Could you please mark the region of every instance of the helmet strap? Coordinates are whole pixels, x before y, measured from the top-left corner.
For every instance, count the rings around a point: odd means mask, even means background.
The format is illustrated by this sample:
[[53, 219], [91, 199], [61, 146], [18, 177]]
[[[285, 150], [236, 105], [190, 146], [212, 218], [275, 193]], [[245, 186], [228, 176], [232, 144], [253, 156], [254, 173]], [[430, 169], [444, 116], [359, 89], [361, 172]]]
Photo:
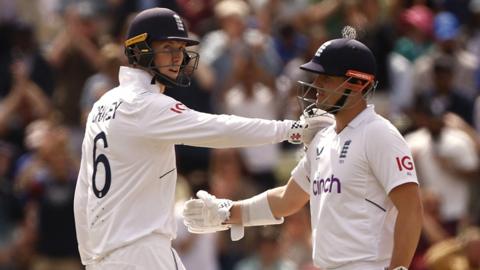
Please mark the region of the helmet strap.
[[327, 110], [326, 110], [327, 112], [335, 115], [344, 107], [348, 97], [350, 94], [352, 90], [346, 88], [343, 94], [336, 103]]
[[152, 68], [148, 68], [152, 71], [153, 75], [152, 79], [151, 84], [155, 84], [155, 80], [156, 81], [164, 85], [168, 88], [172, 88], [176, 86], [182, 86], [175, 81], [169, 78], [165, 75], [160, 72], [157, 67], [150, 67]]

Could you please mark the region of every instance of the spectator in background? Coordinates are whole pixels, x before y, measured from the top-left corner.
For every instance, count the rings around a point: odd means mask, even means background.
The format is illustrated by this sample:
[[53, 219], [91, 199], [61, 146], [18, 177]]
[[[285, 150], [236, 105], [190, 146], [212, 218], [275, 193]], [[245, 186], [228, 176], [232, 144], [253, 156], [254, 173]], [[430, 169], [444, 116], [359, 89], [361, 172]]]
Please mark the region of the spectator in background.
[[84, 126], [87, 116], [93, 105], [104, 93], [118, 85], [118, 71], [121, 65], [126, 65], [126, 59], [124, 55], [123, 49], [120, 45], [113, 43], [106, 43], [101, 49], [100, 53], [102, 62], [99, 72], [98, 72], [87, 79], [83, 87], [81, 100], [82, 116], [82, 126]]
[[78, 253], [73, 214], [73, 201], [78, 165], [76, 160], [71, 154], [68, 142], [69, 136], [65, 128], [49, 120], [39, 120], [30, 124], [27, 130], [26, 144], [33, 151], [25, 155], [20, 159], [16, 179], [16, 185], [26, 204], [27, 214], [34, 218], [36, 237], [36, 255], [31, 270], [77, 270], [82, 269]]
[[[279, 102], [276, 96], [276, 89], [264, 84], [261, 80], [263, 71], [259, 66], [252, 54], [247, 54], [245, 58], [238, 62], [234, 81], [238, 82], [234, 86], [226, 91], [224, 104], [226, 113], [251, 118], [260, 118], [274, 120], [279, 119], [279, 114], [276, 109], [279, 108]], [[275, 169], [280, 157], [280, 144], [260, 146], [243, 148], [239, 150], [245, 163], [247, 169], [250, 173], [255, 183], [262, 191], [276, 186], [277, 182], [275, 174]]]
[[179, 0], [175, 1], [179, 6], [179, 11], [183, 16], [188, 23], [190, 30], [197, 35], [202, 36], [209, 32], [215, 24], [214, 20], [214, 11], [213, 13], [214, 6], [217, 1], [213, 0]]
[[423, 92], [428, 91], [434, 87], [434, 83], [431, 76], [433, 71], [434, 61], [438, 56], [446, 55], [451, 56], [454, 61], [452, 66], [455, 71], [452, 82], [455, 89], [464, 93], [468, 98], [474, 98], [478, 93], [477, 85], [475, 79], [475, 73], [478, 67], [478, 62], [475, 56], [461, 47], [459, 43], [460, 31], [460, 26], [457, 18], [452, 13], [446, 12], [440, 12], [434, 18], [434, 22], [433, 29], [435, 41], [431, 51], [415, 61], [414, 72], [414, 90], [417, 92]]
[[[458, 116], [447, 112], [442, 102], [430, 102], [429, 96], [416, 96], [412, 118], [418, 129], [404, 137], [411, 148], [422, 188], [424, 209], [424, 222], [422, 234], [412, 265], [411, 270], [427, 270], [425, 263], [425, 254], [430, 246], [456, 235], [459, 230], [469, 221], [469, 205], [476, 196], [474, 191], [470, 192], [473, 186], [475, 177], [478, 173], [478, 143], [466, 129], [469, 125]], [[470, 199], [470, 193], [474, 196]]]
[[[475, 226], [480, 226], [480, 197], [477, 195], [480, 194], [480, 181], [477, 180], [480, 174], [480, 167], [475, 174], [474, 172], [471, 178], [476, 181], [470, 181], [469, 186], [470, 199], [469, 206], [468, 224]], [[476, 154], [480, 156], [480, 137], [478, 133], [472, 126], [467, 123], [460, 117], [452, 113], [448, 113], [445, 117], [445, 122], [446, 126], [451, 128], [460, 130], [467, 134], [470, 138], [475, 144], [475, 148]]]
[[4, 50], [0, 51], [0, 136], [5, 140], [13, 144], [20, 149], [22, 149], [23, 143], [24, 129], [31, 121], [49, 114], [51, 109], [49, 98], [53, 89], [53, 75], [49, 65], [41, 55], [36, 42], [32, 27], [30, 25], [22, 23], [14, 23], [9, 25], [5, 25], [2, 29], [7, 44], [11, 42]]
[[431, 195], [424, 198], [432, 198], [431, 202], [438, 201], [438, 214], [437, 214], [435, 203], [430, 207], [426, 207], [425, 214], [424, 235], [429, 245], [444, 239], [449, 236], [455, 236], [462, 224], [467, 222], [469, 197], [469, 182], [478, 170], [479, 161], [474, 141], [463, 130], [446, 125], [445, 120], [446, 111], [442, 103], [430, 103], [423, 97], [418, 97], [414, 107], [413, 118], [419, 129], [409, 134], [405, 138], [411, 149], [422, 186], [423, 191]]
[[468, 227], [457, 237], [453, 237], [436, 244], [429, 249], [426, 255], [426, 264], [429, 270], [475, 270], [480, 268], [480, 257], [477, 255], [480, 254], [480, 227]]
[[65, 27], [56, 37], [49, 49], [48, 56], [49, 63], [55, 68], [55, 74], [57, 81], [53, 97], [54, 104], [61, 114], [63, 118], [64, 123], [71, 127], [76, 127], [80, 126], [81, 114], [80, 101], [82, 94], [82, 88], [86, 80], [102, 67], [102, 60], [99, 43], [99, 31], [97, 23], [98, 13], [89, 2], [79, 2], [70, 4], [67, 8], [64, 15]]
[[0, 269], [2, 270], [12, 268], [14, 263], [12, 258], [15, 253], [13, 249], [14, 233], [22, 216], [22, 212], [19, 206], [19, 202], [13, 195], [13, 182], [10, 177], [9, 173], [13, 157], [13, 152], [11, 146], [10, 146], [4, 142], [0, 142], [0, 220], [3, 220], [0, 224]]
[[452, 112], [460, 116], [468, 123], [473, 126], [474, 103], [472, 99], [465, 95], [465, 92], [460, 90], [457, 85], [454, 84], [454, 80], [456, 72], [455, 67], [455, 59], [449, 55], [437, 55], [433, 60], [433, 67], [431, 75], [432, 81], [433, 83], [432, 88], [418, 94], [423, 96], [423, 101], [434, 104], [434, 106], [439, 106], [448, 112]]
[[416, 59], [426, 54], [431, 45], [432, 41], [433, 13], [429, 8], [423, 5], [415, 5], [403, 11], [400, 17], [400, 36], [395, 42], [393, 49], [388, 58], [388, 68], [390, 83], [390, 105], [391, 103], [390, 115], [397, 116], [412, 105], [414, 99], [413, 78], [413, 65]]
[[0, 230], [0, 270], [24, 269], [28, 269], [32, 254], [32, 240], [31, 226], [27, 223], [25, 214], [21, 206], [20, 201], [14, 192], [13, 183], [11, 172], [15, 156], [14, 148], [10, 145], [2, 141], [0, 144]]
[[357, 19], [347, 23], [358, 29], [360, 33], [358, 39], [371, 49], [375, 57], [377, 65], [377, 78], [379, 82], [376, 91], [389, 90], [390, 86], [390, 79], [388, 76], [387, 68], [388, 56], [393, 48], [395, 35], [394, 21], [388, 17], [389, 13], [382, 4], [383, 0], [363, 0], [361, 1], [356, 1], [355, 7], [353, 7], [355, 13], [359, 12], [358, 19]]
[[248, 28], [247, 22], [250, 12], [250, 8], [247, 3], [241, 0], [225, 0], [217, 3], [214, 9], [216, 18], [217, 18], [221, 28], [205, 35], [201, 43], [200, 52], [202, 56], [202, 61], [214, 70], [215, 82], [212, 95], [214, 110], [216, 111], [223, 112], [222, 103], [224, 100], [225, 91], [237, 83], [233, 75], [238, 67], [238, 63], [249, 53], [253, 53], [255, 58], [259, 65], [265, 72], [265, 77], [261, 80], [271, 87], [274, 85], [274, 78], [281, 70], [281, 61], [274, 48], [272, 38], [256, 29]]
[[[465, 45], [467, 50], [473, 54], [479, 62], [480, 54], [480, 0], [471, 0], [469, 4], [470, 15], [469, 18], [469, 22], [466, 26], [467, 34], [466, 44]], [[477, 85], [480, 86], [480, 79], [479, 77], [480, 73], [477, 72]]]
[[277, 35], [275, 35], [274, 42], [275, 48], [282, 61], [284, 65], [293, 59], [302, 56], [305, 52], [307, 48], [308, 44], [307, 37], [301, 34], [292, 22], [283, 22], [283, 24], [279, 27]]
[[257, 228], [257, 243], [255, 251], [248, 257], [237, 263], [234, 270], [292, 270], [297, 269], [296, 265], [291, 261], [284, 258], [281, 247], [281, 244], [279, 240], [280, 234], [280, 229], [272, 226], [264, 226], [266, 227]]
[[43, 56], [40, 50], [32, 24], [21, 21], [18, 21], [4, 24], [1, 28], [2, 37], [3, 49], [0, 53], [0, 71], [2, 76], [0, 78], [0, 95], [3, 97], [7, 95], [13, 83], [13, 77], [10, 68], [13, 63], [20, 61], [24, 62], [27, 67], [27, 77], [36, 84], [47, 96], [51, 96], [54, 86], [53, 72], [49, 64]]
[[19, 60], [11, 65], [11, 69], [13, 74], [13, 85], [8, 94], [4, 99], [0, 101], [0, 129], [0, 135], [9, 141], [20, 147], [19, 143], [19, 139], [23, 138], [23, 133], [25, 126], [39, 117], [44, 117], [48, 115], [51, 109], [49, 100], [37, 85], [29, 79], [28, 74], [27, 65], [23, 60]]

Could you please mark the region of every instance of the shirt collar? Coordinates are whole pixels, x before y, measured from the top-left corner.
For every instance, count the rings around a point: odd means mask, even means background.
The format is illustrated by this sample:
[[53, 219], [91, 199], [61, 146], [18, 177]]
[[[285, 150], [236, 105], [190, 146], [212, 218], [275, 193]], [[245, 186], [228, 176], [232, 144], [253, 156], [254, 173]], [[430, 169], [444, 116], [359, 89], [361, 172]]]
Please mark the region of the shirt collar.
[[134, 85], [142, 87], [142, 89], [152, 92], [159, 93], [159, 89], [158, 82], [154, 82], [156, 83], [151, 85], [152, 75], [145, 71], [141, 69], [128, 67], [126, 66], [121, 66], [119, 73], [119, 79], [120, 85], [129, 85], [134, 84]]
[[351, 121], [350, 122], [348, 125], [349, 127], [354, 128], [355, 128], [361, 123], [375, 113], [373, 104], [368, 104], [366, 108]]

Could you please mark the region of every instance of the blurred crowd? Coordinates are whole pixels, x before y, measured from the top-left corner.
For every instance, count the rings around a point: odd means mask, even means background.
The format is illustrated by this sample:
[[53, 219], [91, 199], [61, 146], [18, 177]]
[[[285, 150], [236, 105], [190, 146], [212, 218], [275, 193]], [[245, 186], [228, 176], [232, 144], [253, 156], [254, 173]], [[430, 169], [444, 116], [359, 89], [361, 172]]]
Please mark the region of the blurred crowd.
[[[137, 11], [156, 6], [167, 7], [178, 12], [188, 22], [190, 33], [202, 41], [196, 49], [200, 54], [200, 64], [190, 87], [168, 89], [167, 93], [194, 110], [270, 119], [297, 119], [301, 113], [297, 101], [297, 80], [309, 81], [297, 67], [310, 59], [323, 41], [342, 36], [341, 29], [347, 24], [357, 29], [357, 38], [368, 46], [376, 56], [379, 87], [371, 100], [382, 115], [392, 121], [404, 135], [413, 153], [425, 207], [424, 228], [411, 270], [480, 270], [480, 0], [101, 0], [0, 0], [0, 269], [67, 270], [81, 269], [75, 236], [73, 212], [73, 198], [86, 116], [95, 101], [104, 93], [118, 84], [118, 67], [127, 64], [122, 50], [127, 23]], [[278, 226], [247, 229], [246, 239], [231, 243], [228, 232], [204, 235], [189, 235], [178, 214], [178, 235], [174, 243], [187, 269], [224, 270], [266, 270], [314, 269], [311, 258], [309, 209], [305, 208]], [[301, 153], [301, 148], [285, 144], [241, 149], [211, 149], [177, 146], [179, 176], [177, 194], [179, 205], [200, 189], [206, 189], [218, 197], [242, 199], [287, 181]]]

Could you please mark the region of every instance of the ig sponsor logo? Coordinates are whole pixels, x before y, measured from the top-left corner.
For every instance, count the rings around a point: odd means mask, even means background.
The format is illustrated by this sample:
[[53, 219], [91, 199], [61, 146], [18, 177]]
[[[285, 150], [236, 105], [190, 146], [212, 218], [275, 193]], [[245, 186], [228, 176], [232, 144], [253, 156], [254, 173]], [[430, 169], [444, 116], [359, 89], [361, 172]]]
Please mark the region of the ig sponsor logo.
[[414, 166], [412, 161], [410, 157], [408, 156], [404, 156], [402, 157], [396, 157], [396, 160], [397, 166], [400, 172], [401, 171], [405, 170], [409, 171], [413, 170]]

